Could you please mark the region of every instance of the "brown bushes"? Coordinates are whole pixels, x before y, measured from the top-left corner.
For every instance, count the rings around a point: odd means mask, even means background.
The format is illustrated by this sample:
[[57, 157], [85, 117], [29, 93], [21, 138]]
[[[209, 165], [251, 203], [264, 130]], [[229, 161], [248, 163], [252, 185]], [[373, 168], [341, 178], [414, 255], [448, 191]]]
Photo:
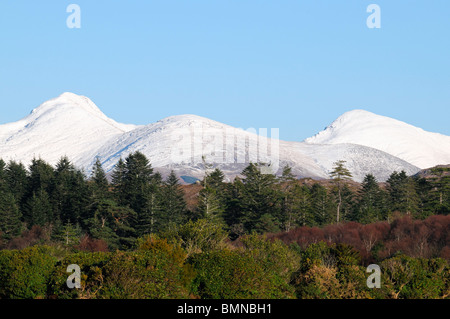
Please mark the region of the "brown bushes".
[[392, 223], [384, 222], [379, 222], [365, 225], [353, 222], [343, 223], [335, 225], [330, 225], [323, 228], [311, 227], [300, 227], [288, 232], [268, 234], [268, 238], [277, 238], [281, 240], [286, 244], [297, 243], [300, 247], [304, 248], [311, 244], [323, 241], [330, 243], [342, 243], [350, 245], [359, 251], [364, 261], [369, 262], [376, 260], [381, 260], [390, 257], [396, 253], [401, 252], [411, 257], [432, 258], [439, 257], [450, 260], [450, 216], [435, 215], [423, 220], [413, 220], [410, 216], [406, 216], [395, 219]]

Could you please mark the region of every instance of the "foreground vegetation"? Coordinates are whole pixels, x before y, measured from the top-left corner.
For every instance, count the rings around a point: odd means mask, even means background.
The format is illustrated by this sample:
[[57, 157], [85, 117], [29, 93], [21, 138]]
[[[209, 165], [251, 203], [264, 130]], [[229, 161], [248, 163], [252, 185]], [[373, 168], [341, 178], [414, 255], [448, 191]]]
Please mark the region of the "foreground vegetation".
[[[120, 161], [114, 171], [110, 183], [98, 160], [91, 177], [87, 177], [63, 157], [55, 167], [37, 158], [27, 169], [20, 163], [0, 161], [0, 298], [292, 298], [449, 298], [450, 224], [450, 178], [448, 168], [433, 168], [431, 178], [409, 177], [403, 172], [393, 172], [386, 184], [379, 183], [369, 173], [361, 184], [350, 181], [351, 176], [343, 162], [337, 162], [328, 181], [296, 180], [287, 166], [280, 177], [259, 172], [261, 164], [250, 164], [234, 182], [225, 184], [223, 172], [206, 168], [205, 179], [198, 185], [182, 187], [173, 173], [164, 180], [160, 174], [154, 172], [146, 157], [137, 151]], [[381, 267], [381, 288], [368, 288], [366, 267], [374, 262]], [[81, 269], [81, 289], [69, 289], [66, 284], [70, 264], [78, 264]], [[188, 196], [193, 189], [195, 196]]]
[[[311, 244], [303, 249], [296, 245], [287, 246], [279, 240], [272, 241], [255, 234], [244, 236], [237, 247], [226, 242], [226, 234], [203, 219], [189, 224], [163, 238], [147, 236], [138, 240], [135, 249], [129, 251], [101, 252], [91, 252], [44, 246], [35, 246], [19, 250], [4, 250], [0, 252], [0, 298], [45, 298], [56, 299], [79, 298], [85, 299], [120, 298], [196, 298], [209, 299], [262, 298], [384, 298], [450, 298], [450, 269], [447, 260], [439, 258], [428, 259], [408, 257], [404, 254], [398, 254], [380, 261], [381, 272], [381, 288], [368, 288], [366, 282], [369, 275], [357, 251], [347, 244], [329, 244], [322, 242]], [[68, 277], [67, 266], [75, 263], [81, 267], [81, 289], [68, 289], [66, 282]]]

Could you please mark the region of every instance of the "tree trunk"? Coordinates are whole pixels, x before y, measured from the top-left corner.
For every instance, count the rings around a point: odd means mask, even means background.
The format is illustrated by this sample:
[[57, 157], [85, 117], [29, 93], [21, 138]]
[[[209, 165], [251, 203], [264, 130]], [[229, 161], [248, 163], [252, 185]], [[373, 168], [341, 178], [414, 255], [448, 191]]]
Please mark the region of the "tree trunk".
[[338, 192], [339, 200], [337, 208], [337, 220], [336, 218], [337, 223], [339, 223], [340, 217], [340, 209], [342, 201], [341, 196], [341, 190], [339, 186]]

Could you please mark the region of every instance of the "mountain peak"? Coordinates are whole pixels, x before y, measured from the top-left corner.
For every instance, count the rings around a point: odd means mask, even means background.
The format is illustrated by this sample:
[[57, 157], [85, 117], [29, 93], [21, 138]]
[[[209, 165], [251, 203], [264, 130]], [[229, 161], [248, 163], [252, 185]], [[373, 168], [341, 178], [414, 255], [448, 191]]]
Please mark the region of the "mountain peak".
[[440, 134], [425, 131], [422, 129], [398, 120], [363, 110], [353, 110], [343, 114], [334, 121], [322, 131], [312, 137], [305, 140], [306, 143], [315, 144], [339, 144], [348, 143], [361, 145], [378, 149], [398, 157], [420, 168], [425, 168], [450, 162], [450, 137]]
[[361, 124], [367, 121], [397, 121], [397, 120], [384, 116], [376, 114], [372, 112], [366, 110], [360, 109], [355, 109], [344, 113], [335, 120], [329, 127], [334, 127], [339, 125], [350, 124]]
[[63, 108], [72, 108], [81, 109], [97, 117], [106, 118], [102, 111], [87, 97], [73, 93], [69, 92], [65, 92], [57, 97], [49, 100], [43, 103], [33, 110], [31, 114], [39, 115], [48, 112], [54, 111]]

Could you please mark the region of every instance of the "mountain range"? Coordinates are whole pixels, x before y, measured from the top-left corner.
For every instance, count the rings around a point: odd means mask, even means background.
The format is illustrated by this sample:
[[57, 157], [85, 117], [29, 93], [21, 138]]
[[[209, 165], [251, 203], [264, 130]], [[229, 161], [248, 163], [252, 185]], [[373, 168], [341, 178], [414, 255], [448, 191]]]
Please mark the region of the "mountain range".
[[106, 172], [111, 172], [120, 158], [124, 158], [132, 152], [139, 151], [145, 154], [154, 168], [165, 175], [172, 169], [177, 175], [200, 179], [205, 175], [206, 164], [221, 168], [229, 180], [238, 175], [249, 162], [268, 162], [273, 173], [280, 173], [284, 165], [289, 164], [297, 178], [310, 177], [316, 179], [327, 179], [335, 161], [344, 160], [355, 181], [361, 181], [367, 173], [372, 173], [380, 181], [385, 181], [393, 171], [404, 171], [411, 175], [423, 169], [442, 164], [450, 164], [450, 136], [428, 132], [403, 122], [362, 110], [355, 110], [345, 113], [316, 135], [300, 142], [283, 141], [278, 139], [276, 130], [243, 130], [196, 115], [182, 115], [172, 116], [147, 125], [121, 124], [107, 117], [89, 98], [71, 93], [64, 93], [58, 97], [45, 102], [36, 108], [27, 116], [17, 122], [0, 125], [0, 158], [6, 161], [13, 160], [27, 164], [34, 158], [41, 158], [54, 165], [62, 156], [66, 156], [78, 167], [89, 173], [98, 156]]

